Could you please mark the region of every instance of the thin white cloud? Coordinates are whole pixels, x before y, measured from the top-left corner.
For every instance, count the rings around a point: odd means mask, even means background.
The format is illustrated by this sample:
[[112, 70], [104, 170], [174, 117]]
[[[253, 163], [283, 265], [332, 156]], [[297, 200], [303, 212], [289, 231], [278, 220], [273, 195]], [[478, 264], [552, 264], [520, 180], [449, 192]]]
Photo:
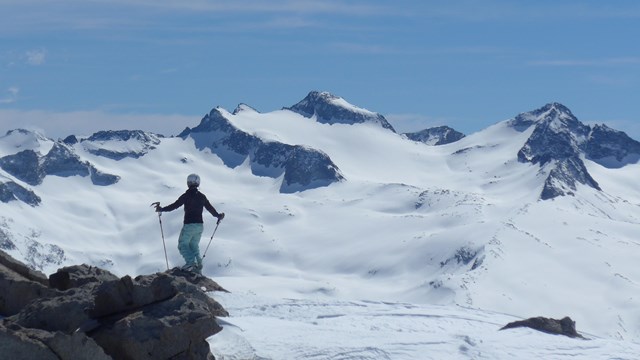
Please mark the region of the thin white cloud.
[[607, 66], [630, 65], [636, 65], [640, 64], [640, 57], [615, 57], [613, 58], [591, 59], [564, 59], [544, 60], [532, 61], [528, 63], [528, 65], [537, 66], [564, 67], [590, 67]]
[[183, 115], [177, 114], [173, 115], [157, 114], [114, 114], [101, 111], [82, 111], [60, 112], [35, 110], [0, 109], [0, 133], [19, 128], [35, 129], [52, 138], [63, 138], [69, 135], [90, 135], [101, 130], [144, 130], [168, 136], [177, 135], [187, 126], [194, 127], [199, 123], [201, 116]]
[[273, 0], [269, 1], [253, 0], [227, 0], [217, 1], [195, 0], [114, 0], [102, 0], [101, 3], [118, 3], [125, 6], [136, 6], [160, 9], [180, 10], [182, 11], [240, 13], [292, 13], [315, 14], [373, 15], [381, 15], [387, 13], [390, 8], [377, 5], [372, 5], [366, 1], [359, 2], [338, 0], [329, 1], [323, 0]]
[[[364, 0], [358, 1], [334, 0], [330, 1], [310, 0], [275, 0], [271, 1], [253, 0], [225, 0], [219, 1], [197, 0], [97, 0], [90, 1], [70, 0], [60, 0], [54, 5], [43, 4], [33, 0], [5, 2], [4, 8], [0, 15], [0, 31], [8, 33], [36, 33], [41, 31], [62, 30], [100, 30], [111, 29], [118, 30], [136, 28], [161, 28], [167, 25], [167, 16], [182, 16], [204, 18], [217, 17], [213, 23], [231, 25], [246, 17], [252, 17], [251, 21], [261, 23], [273, 28], [296, 28], [313, 26], [322, 15], [348, 16], [388, 16], [397, 12], [398, 6], [372, 4]], [[193, 26], [200, 26], [201, 21], [193, 21]], [[128, 14], [123, 18], [122, 13]]]
[[4, 92], [5, 96], [4, 97], [0, 97], [0, 104], [8, 104], [16, 102], [20, 91], [19, 88], [15, 87], [10, 87]]
[[27, 51], [25, 55], [26, 57], [26, 61], [29, 65], [38, 66], [44, 64], [46, 60], [46, 54], [47, 54], [45, 49], [34, 49], [36, 50], [31, 50]]

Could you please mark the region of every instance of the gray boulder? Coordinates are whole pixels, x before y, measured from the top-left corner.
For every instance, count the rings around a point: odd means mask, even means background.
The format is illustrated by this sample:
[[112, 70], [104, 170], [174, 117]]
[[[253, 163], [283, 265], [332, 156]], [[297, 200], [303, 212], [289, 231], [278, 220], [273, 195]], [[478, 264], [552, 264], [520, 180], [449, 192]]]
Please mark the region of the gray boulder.
[[62, 291], [81, 286], [90, 283], [99, 283], [107, 281], [118, 280], [118, 277], [107, 271], [96, 267], [84, 265], [75, 265], [73, 266], [65, 267], [60, 269], [55, 273], [49, 276], [49, 282], [50, 286]]

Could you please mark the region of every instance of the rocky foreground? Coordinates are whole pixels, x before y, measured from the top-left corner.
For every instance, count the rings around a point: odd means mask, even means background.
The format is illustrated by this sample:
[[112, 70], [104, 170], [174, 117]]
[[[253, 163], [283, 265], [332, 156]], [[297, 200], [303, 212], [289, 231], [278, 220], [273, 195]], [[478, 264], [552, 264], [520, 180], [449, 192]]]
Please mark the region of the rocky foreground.
[[227, 311], [206, 293], [210, 291], [226, 291], [210, 279], [203, 277], [194, 278], [178, 269], [134, 278], [127, 276], [120, 278], [103, 269], [84, 265], [62, 268], [48, 278], [43, 274], [32, 270], [0, 250], [0, 354], [11, 354], [10, 358], [15, 360], [26, 359], [52, 360], [81, 359], [101, 360], [106, 359], [213, 359], [206, 339], [222, 330], [216, 322], [216, 317], [228, 316]]

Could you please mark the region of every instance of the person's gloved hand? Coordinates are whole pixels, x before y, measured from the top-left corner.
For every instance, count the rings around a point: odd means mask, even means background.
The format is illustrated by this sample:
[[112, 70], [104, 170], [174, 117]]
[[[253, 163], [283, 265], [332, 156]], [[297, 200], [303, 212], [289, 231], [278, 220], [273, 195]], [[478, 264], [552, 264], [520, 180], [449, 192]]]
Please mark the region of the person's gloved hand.
[[224, 219], [225, 215], [225, 213], [219, 213], [218, 218], [217, 224], [218, 222], [218, 224]]

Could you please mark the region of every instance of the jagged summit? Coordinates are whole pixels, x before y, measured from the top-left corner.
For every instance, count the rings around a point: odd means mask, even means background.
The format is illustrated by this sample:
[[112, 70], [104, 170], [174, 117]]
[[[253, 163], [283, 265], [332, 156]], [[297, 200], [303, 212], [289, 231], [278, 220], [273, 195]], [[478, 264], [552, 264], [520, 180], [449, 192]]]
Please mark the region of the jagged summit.
[[380, 114], [352, 105], [342, 98], [327, 92], [311, 91], [305, 98], [293, 106], [282, 108], [284, 109], [296, 112], [306, 117], [310, 118], [315, 116], [317, 121], [321, 123], [332, 124], [340, 123], [345, 124], [370, 123], [377, 124], [384, 128], [395, 132], [395, 130], [387, 120]]
[[236, 115], [242, 112], [248, 112], [259, 113], [256, 109], [244, 103], [240, 103], [234, 110], [231, 114]]
[[540, 108], [531, 112], [532, 115], [537, 116], [544, 119], [553, 118], [568, 119], [577, 120], [575, 116], [572, 113], [569, 108], [558, 102], [551, 102]]
[[192, 133], [202, 133], [218, 131], [229, 132], [234, 130], [235, 128], [228, 120], [224, 114], [228, 112], [219, 106], [214, 108], [207, 114], [202, 118], [200, 124], [193, 128], [186, 127], [178, 136], [184, 139]]
[[589, 126], [584, 124], [576, 118], [568, 108], [558, 103], [550, 103], [539, 109], [521, 114], [507, 123], [518, 131], [524, 131], [534, 126], [533, 131], [517, 155], [520, 162], [527, 162], [539, 165], [549, 171], [541, 196], [543, 200], [565, 195], [573, 195], [576, 190], [576, 183], [584, 184], [597, 190], [601, 190], [599, 183], [589, 174], [582, 158], [589, 159], [603, 166], [610, 168], [621, 167], [627, 164], [637, 162], [640, 158], [640, 143], [628, 137], [625, 133], [614, 130], [602, 125]]
[[523, 131], [535, 125], [532, 133], [517, 155], [520, 162], [526, 162], [539, 165], [548, 173], [540, 198], [544, 200], [566, 195], [574, 195], [578, 183], [586, 185], [597, 190], [601, 190], [599, 184], [589, 173], [582, 159], [583, 146], [589, 139], [590, 128], [579, 121], [566, 106], [558, 103], [550, 103], [536, 110], [520, 114], [509, 124], [519, 131]]
[[567, 107], [562, 104], [557, 102], [553, 102], [533, 111], [521, 113], [512, 120], [508, 124], [519, 131], [523, 131], [529, 128], [533, 125], [545, 124], [550, 127], [550, 129], [557, 131], [567, 128], [574, 128], [582, 125], [579, 121]]

